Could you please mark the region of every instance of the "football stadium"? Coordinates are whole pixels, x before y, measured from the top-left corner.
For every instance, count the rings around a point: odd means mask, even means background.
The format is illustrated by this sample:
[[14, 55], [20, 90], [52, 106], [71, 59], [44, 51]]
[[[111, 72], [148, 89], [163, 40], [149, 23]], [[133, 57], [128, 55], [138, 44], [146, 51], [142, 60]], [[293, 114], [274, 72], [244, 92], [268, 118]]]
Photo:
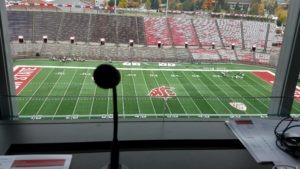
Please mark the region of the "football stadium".
[[[152, 15], [146, 14], [134, 15], [103, 13], [98, 10], [86, 12], [72, 12], [61, 10], [58, 4], [34, 3], [10, 3], [7, 12], [11, 51], [14, 64], [13, 71], [15, 81], [16, 93], [15, 99], [19, 118], [36, 120], [45, 119], [112, 119], [112, 91], [97, 87], [92, 76], [96, 67], [102, 63], [114, 65], [121, 72], [121, 83], [117, 86], [119, 118], [216, 118], [239, 117], [266, 117], [271, 98], [272, 87], [275, 77], [275, 72], [281, 47], [283, 32], [279, 30], [271, 18], [261, 17], [246, 19], [242, 16], [230, 15], [225, 15], [218, 13], [194, 13], [182, 12], [178, 14], [160, 15]], [[299, 116], [300, 112], [299, 88], [297, 86], [292, 111], [292, 116]], [[38, 7], [30, 9], [30, 6]], [[79, 8], [87, 8], [85, 5]]]

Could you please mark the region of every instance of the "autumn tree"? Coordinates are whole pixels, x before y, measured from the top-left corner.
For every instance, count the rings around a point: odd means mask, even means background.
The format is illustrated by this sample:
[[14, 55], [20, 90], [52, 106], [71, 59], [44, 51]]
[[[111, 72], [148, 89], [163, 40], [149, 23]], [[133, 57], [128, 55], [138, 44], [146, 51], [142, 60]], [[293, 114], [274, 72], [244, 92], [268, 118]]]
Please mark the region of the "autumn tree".
[[288, 11], [287, 7], [282, 5], [281, 5], [277, 7], [276, 11], [276, 15], [278, 18], [278, 22], [277, 24], [281, 26], [281, 24], [285, 24], [287, 19]]
[[126, 0], [120, 0], [118, 7], [122, 8], [126, 8], [128, 5], [128, 1]]
[[213, 4], [212, 0], [204, 0], [203, 3], [202, 8], [205, 9], [211, 9], [213, 5]]
[[265, 7], [264, 9], [264, 4], [262, 3], [261, 2], [258, 6], [258, 14], [260, 15], [264, 15], [264, 11]]
[[152, 1], [148, 0], [145, 2], [145, 8], [147, 9], [151, 9], [151, 2]]
[[140, 0], [128, 0], [128, 7], [132, 8], [136, 8], [140, 6]]

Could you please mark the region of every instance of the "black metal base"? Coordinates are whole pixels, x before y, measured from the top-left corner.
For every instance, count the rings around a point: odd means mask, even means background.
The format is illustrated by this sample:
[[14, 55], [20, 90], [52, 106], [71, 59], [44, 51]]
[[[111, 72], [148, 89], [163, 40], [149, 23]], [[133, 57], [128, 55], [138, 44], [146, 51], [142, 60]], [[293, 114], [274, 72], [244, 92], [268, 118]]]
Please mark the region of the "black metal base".
[[[118, 169], [130, 169], [128, 167], [122, 164], [120, 164]], [[102, 169], [111, 169], [110, 164], [108, 165], [106, 165], [101, 168]]]

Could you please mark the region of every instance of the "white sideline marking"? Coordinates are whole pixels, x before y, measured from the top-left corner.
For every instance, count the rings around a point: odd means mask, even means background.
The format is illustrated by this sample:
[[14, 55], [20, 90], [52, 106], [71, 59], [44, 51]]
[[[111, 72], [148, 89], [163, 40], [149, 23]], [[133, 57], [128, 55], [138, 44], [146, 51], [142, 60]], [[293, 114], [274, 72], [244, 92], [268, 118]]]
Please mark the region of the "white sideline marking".
[[[118, 68], [116, 69], [123, 70], [135, 70], [152, 71], [190, 71], [207, 72], [220, 72], [224, 71], [239, 72], [241, 71], [246, 72], [250, 72], [254, 71], [261, 72], [268, 72], [272, 73], [271, 71], [267, 70], [256, 70], [251, 69], [240, 70], [242, 69], [235, 70], [237, 69], [232, 70], [228, 69], [224, 70], [220, 70], [206, 69], [167, 69], [149, 68], [150, 69], [142, 68]], [[27, 65], [17, 65], [20, 67], [34, 67], [49, 68], [53, 68], [70, 69], [95, 69], [95, 67], [82, 67], [64, 66], [41, 66], [31, 65], [33, 66]]]
[[[236, 117], [254, 117], [258, 116], [262, 117], [267, 117], [267, 114], [123, 114], [125, 115], [121, 114], [117, 117], [136, 117], [140, 115], [146, 116], [147, 117], [166, 116], [170, 116], [170, 115], [175, 117], [176, 116], [182, 117], [183, 116], [188, 116], [207, 117], [215, 117], [219, 116]], [[102, 117], [104, 116], [108, 118], [112, 116], [107, 116], [107, 114], [94, 114], [92, 115], [76, 115], [76, 117]], [[63, 118], [70, 117], [73, 115], [55, 115], [55, 118]], [[29, 118], [36, 117], [33, 115], [21, 115], [18, 117], [23, 118]], [[44, 118], [53, 118], [54, 115], [39, 115], [39, 117]], [[111, 115], [110, 113], [109, 115]]]

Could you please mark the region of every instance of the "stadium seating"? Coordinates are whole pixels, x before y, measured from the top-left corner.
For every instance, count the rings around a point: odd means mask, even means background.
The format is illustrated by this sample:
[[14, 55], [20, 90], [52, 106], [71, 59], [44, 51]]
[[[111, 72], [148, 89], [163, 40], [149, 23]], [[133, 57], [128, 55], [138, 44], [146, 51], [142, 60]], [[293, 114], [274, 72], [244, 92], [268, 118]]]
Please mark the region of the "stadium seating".
[[[117, 26], [118, 43], [124, 43], [124, 44], [128, 43], [129, 39], [135, 40], [134, 41], [134, 43], [137, 44], [145, 44], [145, 42], [143, 38], [139, 39], [138, 34], [138, 32], [140, 32], [139, 36], [140, 35], [142, 36], [141, 32], [142, 31], [138, 31], [138, 24], [137, 20], [142, 20], [142, 18], [141, 17], [125, 16], [113, 16], [116, 18]], [[144, 21], [140, 22], [141, 23]]]
[[60, 30], [58, 36], [58, 40], [61, 41], [69, 41], [71, 36], [73, 36], [75, 37], [75, 41], [85, 42], [87, 41], [88, 33], [89, 20], [90, 16], [89, 14], [71, 13], [64, 13], [63, 16]]
[[193, 26], [192, 23], [191, 19], [184, 18], [178, 17], [172, 17], [167, 19], [172, 33], [173, 42], [175, 46], [184, 46], [185, 42], [189, 42], [187, 43], [191, 46], [199, 46], [197, 35]]
[[142, 45], [146, 45], [146, 35], [144, 25], [144, 18], [142, 17], [135, 17], [137, 21], [137, 31], [138, 35], [137, 33], [138, 37], [136, 38], [138, 38], [136, 42], [137, 43]]
[[244, 21], [243, 24], [243, 30], [244, 38], [245, 48], [250, 49], [251, 49], [253, 45], [256, 45], [256, 48], [259, 49], [264, 49], [266, 36], [267, 30], [267, 23], [263, 22], [251, 21]]
[[219, 49], [217, 50], [223, 61], [235, 61], [237, 59], [233, 50], [229, 49]]
[[146, 36], [146, 40], [148, 45], [157, 45], [157, 42], [160, 41], [165, 45], [172, 45], [172, 41], [170, 35], [167, 24], [167, 22], [166, 18], [162, 17], [146, 17], [145, 16], [144, 21]]
[[188, 49], [182, 48], [167, 48], [169, 49], [164, 49], [162, 50], [164, 55], [164, 59], [167, 61], [188, 61], [192, 58], [189, 55]]
[[99, 42], [101, 38], [105, 38], [106, 42], [111, 43], [119, 43], [128, 44], [129, 40], [130, 39], [134, 40], [135, 45], [136, 44], [145, 44], [145, 35], [142, 24], [143, 24], [143, 18], [141, 17], [127, 16], [105, 15], [100, 15], [92, 14], [91, 17], [91, 23], [89, 39], [90, 42]]
[[158, 60], [162, 58], [164, 58], [162, 50], [150, 48], [144, 48], [140, 50], [143, 50], [143, 57], [144, 59], [149, 61], [153, 60], [157, 60], [158, 58]]
[[256, 52], [255, 55], [255, 62], [258, 64], [269, 64], [270, 62], [270, 54], [264, 53], [260, 53]]
[[212, 49], [206, 49], [202, 48], [204, 49], [190, 49], [190, 51], [194, 60], [211, 60], [215, 61], [220, 60], [220, 58], [216, 50]]
[[11, 39], [11, 41], [16, 41], [18, 40], [18, 36], [21, 35], [23, 36], [25, 41], [32, 41], [33, 33], [32, 35], [33, 29], [33, 21], [32, 12], [22, 11], [8, 11], [8, 21], [9, 32]]
[[253, 52], [252, 52], [249, 50], [236, 50], [237, 52], [237, 56], [239, 61], [244, 62], [250, 63], [254, 63], [254, 61]]
[[241, 24], [239, 20], [225, 19], [217, 19], [217, 21], [221, 35], [221, 37], [223, 40], [224, 46], [230, 46], [233, 44], [234, 44], [239, 47], [242, 47], [242, 43], [241, 28]]
[[115, 22], [111, 21], [109, 15], [101, 15], [91, 14], [91, 22], [90, 29], [89, 42], [98, 42], [99, 44], [100, 38], [105, 38], [106, 42], [111, 43], [116, 43], [116, 32], [114, 28], [116, 27]]
[[56, 40], [57, 36], [57, 33], [59, 29], [60, 23], [62, 17], [62, 13], [54, 12], [33, 12], [33, 16], [34, 26], [33, 25], [34, 31], [34, 40], [37, 41], [41, 41], [43, 36], [46, 35], [48, 36], [48, 40]]
[[281, 44], [282, 40], [278, 35], [277, 37], [276, 31], [276, 27], [277, 27], [274, 23], [270, 23], [270, 27], [268, 39], [267, 46], [269, 51], [270, 50], [272, 46], [272, 43], [276, 43], [280, 42]]
[[222, 46], [218, 32], [216, 24], [214, 19], [202, 18], [198, 18], [193, 20], [194, 26], [199, 38], [199, 40], [203, 47], [204, 46], [211, 46], [212, 42], [214, 42], [216, 46]]

